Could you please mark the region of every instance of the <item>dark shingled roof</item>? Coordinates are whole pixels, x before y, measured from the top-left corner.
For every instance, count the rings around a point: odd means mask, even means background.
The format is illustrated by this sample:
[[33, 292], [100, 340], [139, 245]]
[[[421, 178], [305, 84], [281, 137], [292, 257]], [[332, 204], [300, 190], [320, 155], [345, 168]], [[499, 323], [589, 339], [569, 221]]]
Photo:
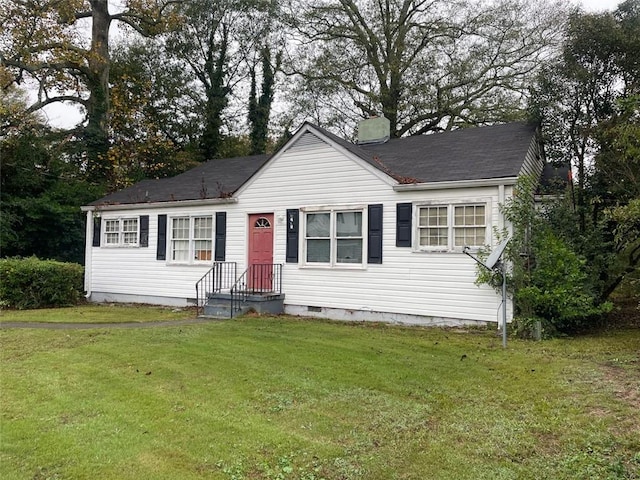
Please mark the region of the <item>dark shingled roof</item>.
[[106, 196], [92, 203], [91, 205], [103, 205], [126, 204], [221, 198], [228, 198], [257, 171], [270, 158], [269, 154], [252, 156], [212, 160], [204, 163], [175, 177], [155, 180], [144, 180], [132, 186]]
[[[462, 129], [449, 132], [392, 139], [382, 144], [355, 145], [319, 127], [311, 126], [355, 155], [379, 169], [402, 184], [502, 178], [518, 176], [536, 131], [536, 126], [521, 123]], [[228, 198], [269, 160], [268, 154], [209, 161], [173, 178], [154, 180], [147, 180], [93, 202], [92, 205], [106, 205], [220, 198]]]
[[536, 131], [536, 126], [523, 123], [512, 123], [483, 127], [476, 127], [441, 133], [422, 135], [392, 139], [382, 144], [355, 145], [326, 132], [347, 149], [391, 176], [401, 183], [443, 182], [451, 181], [501, 178], [518, 176]]

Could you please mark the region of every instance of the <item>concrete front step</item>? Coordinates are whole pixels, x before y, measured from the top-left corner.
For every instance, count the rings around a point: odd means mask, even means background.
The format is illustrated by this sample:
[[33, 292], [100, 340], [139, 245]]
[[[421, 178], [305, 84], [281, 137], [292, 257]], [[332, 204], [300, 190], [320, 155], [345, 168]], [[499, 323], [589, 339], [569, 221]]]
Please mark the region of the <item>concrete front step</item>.
[[[251, 294], [247, 296], [245, 301], [239, 306], [240, 310], [234, 312], [234, 317], [241, 315], [250, 311], [254, 311], [260, 314], [269, 314], [276, 315], [284, 313], [284, 301], [285, 295], [271, 292], [266, 292], [262, 294]], [[204, 312], [203, 316], [211, 318], [231, 318], [231, 295], [227, 293], [217, 293], [209, 296], [207, 303], [204, 307]]]
[[[211, 318], [231, 318], [231, 307], [230, 302], [226, 302], [222, 303], [218, 302], [213, 303], [209, 302], [204, 306], [204, 311], [203, 316]], [[241, 305], [239, 310], [235, 311], [233, 317], [238, 316], [246, 313], [252, 309], [244, 305]]]

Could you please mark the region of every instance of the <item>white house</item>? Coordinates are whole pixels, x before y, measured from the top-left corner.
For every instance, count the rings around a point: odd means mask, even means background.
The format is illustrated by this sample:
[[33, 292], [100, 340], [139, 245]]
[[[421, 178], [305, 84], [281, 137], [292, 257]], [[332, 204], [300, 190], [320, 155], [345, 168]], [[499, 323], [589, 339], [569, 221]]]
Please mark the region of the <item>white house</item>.
[[536, 127], [522, 122], [389, 140], [383, 117], [364, 127], [374, 127], [373, 139], [363, 134], [356, 145], [313, 125], [305, 123], [279, 151], [269, 157], [258, 156], [210, 161], [173, 178], [144, 181], [83, 207], [87, 215], [85, 288], [90, 301], [135, 302], [182, 306], [196, 303], [196, 283], [204, 277], [197, 294], [223, 293], [237, 283], [265, 294], [282, 294], [285, 313], [339, 319], [369, 320], [431, 325], [449, 325], [501, 322], [501, 296], [488, 286], [476, 286], [476, 264], [462, 249], [495, 245], [494, 230], [507, 226], [499, 208], [512, 194], [518, 176], [525, 174], [539, 175], [544, 163]]

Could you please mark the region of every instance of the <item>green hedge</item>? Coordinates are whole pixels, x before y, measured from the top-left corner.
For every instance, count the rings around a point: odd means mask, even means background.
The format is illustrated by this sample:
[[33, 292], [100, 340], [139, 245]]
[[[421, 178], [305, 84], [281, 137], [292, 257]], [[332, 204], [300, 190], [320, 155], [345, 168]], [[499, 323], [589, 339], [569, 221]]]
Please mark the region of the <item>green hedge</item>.
[[73, 263], [65, 263], [52, 260], [41, 260], [36, 257], [28, 258], [14, 258], [0, 259], [0, 306], [5, 308], [30, 309], [76, 305], [83, 296], [83, 266]]

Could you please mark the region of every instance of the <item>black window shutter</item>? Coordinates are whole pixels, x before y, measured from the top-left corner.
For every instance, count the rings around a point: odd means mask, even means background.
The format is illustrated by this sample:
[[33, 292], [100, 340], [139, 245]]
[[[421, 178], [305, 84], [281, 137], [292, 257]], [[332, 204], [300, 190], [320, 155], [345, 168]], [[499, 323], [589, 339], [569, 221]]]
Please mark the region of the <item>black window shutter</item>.
[[383, 209], [383, 205], [381, 204], [368, 205], [368, 263], [373, 264], [382, 264], [382, 251], [383, 239], [382, 235], [383, 225], [382, 221]]
[[93, 233], [92, 246], [94, 247], [98, 247], [100, 246], [101, 236], [101, 217], [94, 217], [93, 222]]
[[167, 215], [158, 215], [158, 223], [157, 246], [157, 260], [166, 260], [167, 226]]
[[226, 253], [226, 212], [216, 212], [215, 229], [215, 261], [225, 261]]
[[411, 247], [412, 229], [412, 203], [398, 203], [396, 206], [396, 247]]
[[286, 263], [298, 263], [299, 225], [299, 210], [295, 209], [287, 209], [287, 224], [286, 247]]
[[140, 247], [148, 247], [149, 227], [149, 215], [143, 215], [145, 216], [140, 216], [139, 220], [140, 226], [140, 236], [139, 243]]

